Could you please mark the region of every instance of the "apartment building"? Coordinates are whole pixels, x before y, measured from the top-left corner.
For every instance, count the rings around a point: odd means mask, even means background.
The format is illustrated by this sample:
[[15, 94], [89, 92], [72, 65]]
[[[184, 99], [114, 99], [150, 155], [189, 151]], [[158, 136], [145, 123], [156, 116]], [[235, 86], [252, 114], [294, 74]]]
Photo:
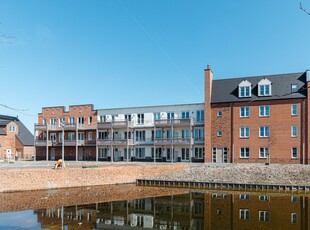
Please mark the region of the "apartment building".
[[130, 108], [106, 109], [98, 109], [97, 149], [99, 161], [139, 161], [174, 162], [204, 162], [204, 103], [198, 104], [189, 104], [162, 106], [134, 107]]
[[9, 160], [22, 159], [30, 159], [33, 157], [34, 147], [33, 135], [30, 132], [20, 120], [16, 117], [10, 116], [0, 115], [0, 159]]
[[64, 106], [52, 107], [46, 107], [42, 109], [42, 113], [38, 113], [38, 123], [34, 126], [36, 154], [35, 155], [36, 160], [56, 160], [62, 158], [63, 152], [65, 160], [96, 160], [96, 140], [97, 118], [97, 111], [93, 109], [93, 105], [70, 105], [68, 111], [66, 111]]
[[209, 65], [205, 72], [205, 156], [206, 162], [243, 163], [253, 162], [262, 163], [298, 163], [303, 164], [308, 162], [309, 147], [308, 146], [309, 133], [308, 116], [309, 102], [307, 95], [309, 89], [307, 80], [307, 76], [306, 72], [240, 78], [213, 80], [213, 74]]

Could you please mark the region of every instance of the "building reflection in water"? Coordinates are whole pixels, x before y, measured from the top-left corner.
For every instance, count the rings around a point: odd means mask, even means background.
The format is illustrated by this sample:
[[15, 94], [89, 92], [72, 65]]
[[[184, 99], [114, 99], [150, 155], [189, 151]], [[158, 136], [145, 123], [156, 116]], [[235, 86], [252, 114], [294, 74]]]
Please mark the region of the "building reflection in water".
[[269, 229], [310, 229], [309, 224], [309, 199], [307, 195], [291, 194], [287, 194], [248, 192], [214, 192], [210, 191], [198, 192], [192, 191], [183, 195], [175, 195], [159, 197], [153, 197], [141, 199], [110, 202], [63, 207], [63, 220], [62, 217], [62, 207], [36, 210], [38, 220], [41, 224], [42, 228], [54, 228], [57, 226], [63, 226], [63, 229], [159, 229]]

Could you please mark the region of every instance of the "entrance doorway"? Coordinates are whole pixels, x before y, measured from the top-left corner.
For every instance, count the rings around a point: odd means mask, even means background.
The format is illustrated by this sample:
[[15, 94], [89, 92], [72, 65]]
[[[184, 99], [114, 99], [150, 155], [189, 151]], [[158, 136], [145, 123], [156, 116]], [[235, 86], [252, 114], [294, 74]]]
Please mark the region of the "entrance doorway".
[[215, 163], [227, 163], [228, 161], [228, 148], [226, 147], [222, 148], [218, 148], [214, 147], [213, 149], [212, 156], [212, 162]]
[[54, 161], [55, 159], [55, 148], [51, 148], [51, 160]]
[[81, 161], [83, 160], [84, 150], [83, 148], [79, 148], [78, 151], [78, 160]]

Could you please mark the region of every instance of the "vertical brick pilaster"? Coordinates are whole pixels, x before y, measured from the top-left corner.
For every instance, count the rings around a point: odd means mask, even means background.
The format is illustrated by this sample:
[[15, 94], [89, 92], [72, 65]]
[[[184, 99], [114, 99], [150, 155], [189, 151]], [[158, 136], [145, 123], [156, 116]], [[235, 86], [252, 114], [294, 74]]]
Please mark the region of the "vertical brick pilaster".
[[211, 105], [212, 85], [213, 73], [211, 69], [209, 64], [206, 70], [205, 68], [204, 75], [204, 92], [205, 96], [204, 100], [205, 104], [204, 115], [204, 136], [205, 144], [204, 142], [205, 156], [205, 162], [211, 162], [212, 160], [212, 156], [211, 135]]

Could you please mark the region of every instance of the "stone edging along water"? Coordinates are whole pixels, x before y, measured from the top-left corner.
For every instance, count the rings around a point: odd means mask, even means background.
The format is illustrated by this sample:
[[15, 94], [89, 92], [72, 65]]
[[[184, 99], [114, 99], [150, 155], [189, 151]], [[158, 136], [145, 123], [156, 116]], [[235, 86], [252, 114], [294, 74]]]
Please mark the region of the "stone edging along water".
[[136, 181], [137, 185], [160, 186], [205, 188], [216, 188], [239, 189], [256, 189], [289, 190], [303, 190], [310, 191], [310, 166], [306, 165], [286, 165], [274, 164], [270, 165], [258, 164], [227, 164], [225, 165], [205, 164], [203, 165], [192, 165], [187, 169], [174, 172], [169, 174], [148, 177]]

